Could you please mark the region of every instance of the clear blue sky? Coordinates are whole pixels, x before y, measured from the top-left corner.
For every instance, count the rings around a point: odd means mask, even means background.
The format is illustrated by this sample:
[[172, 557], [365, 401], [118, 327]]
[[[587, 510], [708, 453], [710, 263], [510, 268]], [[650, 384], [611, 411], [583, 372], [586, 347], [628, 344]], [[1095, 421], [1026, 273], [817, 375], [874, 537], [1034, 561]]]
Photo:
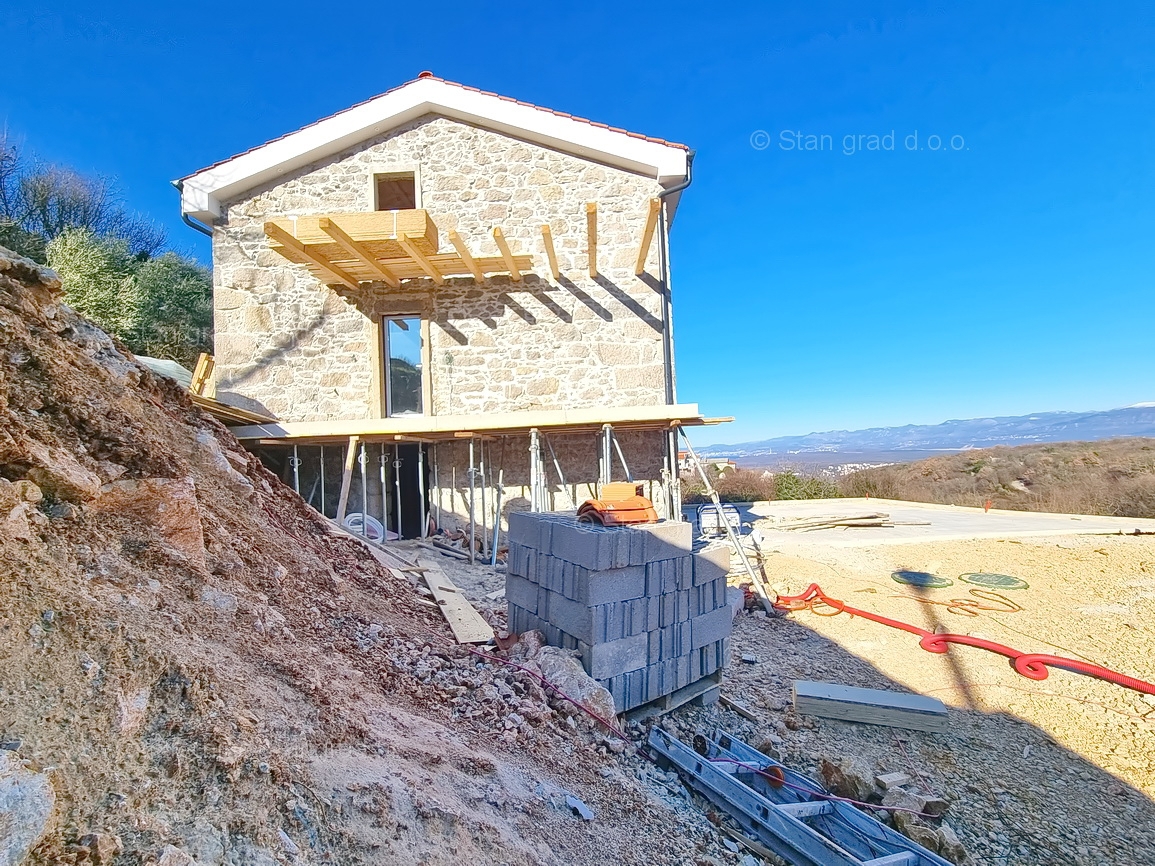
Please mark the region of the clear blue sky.
[[[963, 3], [586, 4], [376, 4], [66, 3], [47, 1], [6, 10], [0, 120], [44, 158], [118, 177], [129, 205], [167, 224], [173, 245], [206, 257], [206, 241], [181, 225], [172, 179], [392, 87], [428, 67], [440, 76], [687, 144], [698, 150], [695, 178], [674, 223], [673, 252], [679, 398], [740, 421], [697, 438], [703, 442], [1056, 409], [1107, 408], [1155, 398], [1155, 8], [1147, 3]], [[865, 137], [894, 131], [892, 149], [868, 150]], [[823, 136], [830, 149], [803, 152], [798, 134]]]

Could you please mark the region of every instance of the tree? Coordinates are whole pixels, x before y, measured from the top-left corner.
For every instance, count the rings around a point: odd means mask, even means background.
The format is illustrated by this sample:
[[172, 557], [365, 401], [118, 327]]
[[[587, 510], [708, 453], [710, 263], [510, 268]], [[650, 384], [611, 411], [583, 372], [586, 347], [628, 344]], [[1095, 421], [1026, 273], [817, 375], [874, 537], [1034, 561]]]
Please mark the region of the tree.
[[142, 348], [141, 353], [151, 356], [169, 358], [191, 364], [200, 352], [212, 352], [212, 282], [209, 270], [192, 260], [170, 251], [158, 257], [141, 262], [135, 272], [139, 318], [137, 339]]
[[70, 228], [62, 232], [46, 245], [47, 262], [62, 278], [66, 300], [76, 309], [124, 342], [135, 354], [172, 359], [190, 365], [201, 351], [211, 351], [212, 326], [211, 277], [208, 269], [171, 251], [152, 259], [141, 253], [134, 253], [127, 239], [99, 236], [87, 228]]
[[131, 346], [130, 336], [138, 331], [141, 323], [139, 289], [134, 278], [134, 262], [127, 242], [117, 238], [99, 238], [88, 229], [78, 228], [64, 231], [47, 244], [47, 262], [61, 277], [66, 299], [76, 310]]
[[81, 228], [103, 237], [119, 238], [125, 242], [132, 255], [154, 256], [164, 247], [165, 231], [150, 221], [125, 209], [114, 183], [109, 178], [84, 176], [72, 169], [46, 164], [25, 154], [6, 131], [0, 131], [0, 243], [42, 263], [45, 259], [47, 244], [69, 229]]

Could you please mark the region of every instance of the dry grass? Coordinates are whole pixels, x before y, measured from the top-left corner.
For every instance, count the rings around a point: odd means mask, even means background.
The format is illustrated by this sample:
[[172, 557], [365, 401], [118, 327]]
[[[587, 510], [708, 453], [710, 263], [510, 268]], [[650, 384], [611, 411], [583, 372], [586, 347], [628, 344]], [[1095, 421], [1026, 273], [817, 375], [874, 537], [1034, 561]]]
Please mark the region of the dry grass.
[[981, 507], [989, 500], [993, 507], [1020, 510], [1136, 517], [1155, 517], [1155, 438], [1123, 438], [1096, 442], [1055, 443], [973, 450], [911, 463], [859, 471], [846, 477], [841, 484], [843, 494]]

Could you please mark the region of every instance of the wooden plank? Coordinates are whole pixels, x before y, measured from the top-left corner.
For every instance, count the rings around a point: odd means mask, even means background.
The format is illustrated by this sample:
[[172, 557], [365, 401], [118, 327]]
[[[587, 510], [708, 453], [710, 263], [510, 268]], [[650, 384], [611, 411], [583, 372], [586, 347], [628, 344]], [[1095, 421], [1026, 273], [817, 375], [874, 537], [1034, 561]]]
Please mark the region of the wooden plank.
[[827, 683], [796, 681], [793, 690], [795, 712], [840, 720], [943, 733], [947, 726], [947, 709], [940, 700], [924, 696], [883, 690], [867, 689]]
[[318, 219], [318, 226], [340, 246], [356, 258], [383, 281], [392, 288], [400, 288], [400, 282], [394, 274], [378, 262], [368, 250], [350, 236], [339, 226], [326, 217]]
[[452, 631], [458, 643], [482, 643], [491, 640], [494, 636], [493, 629], [462, 594], [431, 557], [418, 557], [418, 566], [425, 570], [422, 576], [433, 595]]
[[444, 285], [445, 279], [441, 272], [411, 240], [406, 233], [400, 233], [397, 238], [398, 242], [407, 253], [438, 286]]
[[[426, 254], [425, 258], [443, 277], [472, 275], [470, 269], [455, 250], [448, 253]], [[428, 278], [428, 274], [417, 261], [407, 256], [402, 258], [379, 258], [378, 263], [386, 268], [400, 280]], [[330, 258], [330, 262], [339, 267], [361, 283], [380, 279], [366, 265], [344, 252], [341, 257]], [[499, 256], [473, 256], [474, 263], [483, 274], [499, 274], [508, 272], [507, 260]], [[526, 254], [514, 254], [513, 260], [520, 273], [530, 272], [534, 266], [534, 256]], [[316, 266], [308, 262], [302, 262], [316, 275], [325, 279]], [[294, 261], [292, 251], [288, 251], [287, 257]]]
[[768, 863], [773, 863], [779, 860], [776, 854], [768, 848], [757, 841], [753, 840], [723, 824], [719, 824], [717, 829], [734, 841], [760, 857]]
[[320, 227], [320, 221], [325, 218], [336, 224], [359, 244], [366, 248], [375, 259], [398, 257], [407, 255], [397, 242], [398, 233], [404, 232], [414, 244], [427, 254], [436, 253], [439, 247], [437, 228], [427, 211], [422, 209], [377, 211], [304, 215], [293, 218], [273, 218], [273, 222], [307, 246], [316, 246], [324, 257], [335, 260], [341, 255], [339, 245]]
[[474, 415], [403, 416], [373, 419], [299, 422], [277, 422], [232, 431], [239, 438], [258, 438], [262, 439], [324, 437], [344, 440], [350, 436], [375, 437], [440, 434], [468, 437], [480, 432], [494, 434], [515, 431], [527, 431], [533, 427], [598, 428], [607, 423], [617, 426], [640, 425], [663, 428], [669, 424], [691, 426], [700, 418], [697, 404], [525, 410]]
[[520, 270], [517, 265], [515, 258], [511, 252], [500, 227], [495, 226], [492, 231], [493, 237], [507, 266], [511, 280], [516, 282], [521, 280], [522, 276]]
[[652, 198], [649, 203], [646, 220], [635, 268], [635, 274], [640, 275], [644, 272], [649, 249], [658, 220], [662, 202], [657, 198]]
[[747, 720], [754, 722], [762, 721], [753, 713], [724, 694], [719, 698], [721, 704]]
[[353, 470], [356, 461], [358, 448], [360, 441], [358, 436], [350, 436], [348, 442], [346, 460], [342, 477], [336, 521], [339, 525], [343, 525], [351, 483]]
[[541, 225], [541, 232], [551, 273], [555, 279], [560, 279], [560, 270], [557, 261], [555, 247], [551, 229], [549, 225]]
[[215, 363], [213, 356], [207, 353], [201, 352], [198, 357], [189, 388], [190, 392], [198, 396], [202, 396], [208, 380], [213, 370]]
[[[266, 235], [281, 244], [282, 248], [280, 251], [283, 255], [287, 249], [300, 259], [304, 259], [315, 265], [331, 278], [327, 282], [342, 284], [349, 288], [356, 289], [358, 284], [357, 280], [342, 269], [317, 253], [311, 251], [302, 243], [273, 222], [265, 222], [264, 227]], [[292, 254], [286, 257], [292, 258]]]
[[451, 243], [457, 251], [464, 265], [466, 266], [476, 282], [480, 283], [484, 282], [485, 277], [477, 263], [463, 240], [457, 232], [452, 230], [447, 234]]
[[226, 424], [243, 425], [259, 425], [277, 423], [275, 418], [246, 410], [221, 402], [215, 399], [195, 394], [190, 392], [188, 396], [193, 404], [206, 411]]
[[595, 202], [588, 202], [586, 206], [587, 232], [588, 244], [587, 248], [588, 270], [590, 278], [597, 278], [598, 274], [597, 263], [597, 206]]

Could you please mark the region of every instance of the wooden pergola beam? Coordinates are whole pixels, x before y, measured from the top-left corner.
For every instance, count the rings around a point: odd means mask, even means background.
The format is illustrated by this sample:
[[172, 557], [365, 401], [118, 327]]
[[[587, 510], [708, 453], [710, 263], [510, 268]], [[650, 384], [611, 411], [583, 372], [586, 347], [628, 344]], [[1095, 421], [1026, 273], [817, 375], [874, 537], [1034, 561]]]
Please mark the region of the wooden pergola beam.
[[586, 207], [588, 245], [587, 249], [589, 277], [596, 279], [598, 275], [597, 262], [597, 207], [596, 202], [587, 202]]
[[330, 282], [342, 284], [351, 289], [358, 289], [358, 281], [344, 270], [324, 257], [308, 249], [302, 242], [274, 223], [270, 222], [264, 222], [264, 229], [266, 236], [282, 245], [285, 249], [292, 250], [295, 254], [318, 267], [332, 277]]
[[513, 255], [506, 241], [503, 233], [500, 227], [493, 227], [493, 238], [499, 249], [509, 271], [511, 280], [515, 281], [520, 281], [522, 277], [521, 273], [517, 266]]
[[356, 241], [328, 217], [321, 217], [318, 221], [318, 227], [334, 241], [373, 272], [384, 282], [392, 288], [400, 288], [400, 281], [395, 275], [379, 262], [374, 257], [363, 245]]
[[661, 200], [653, 197], [649, 202], [646, 220], [635, 268], [635, 274], [640, 275], [644, 273], [649, 250], [661, 208]]
[[551, 229], [549, 225], [541, 225], [541, 231], [542, 237], [550, 269], [554, 279], [560, 279], [560, 270], [557, 261], [556, 253]]
[[406, 233], [400, 232], [397, 237], [398, 242], [406, 252], [438, 286], [444, 285], [446, 279], [437, 268], [413, 242]]
[[482, 283], [485, 279], [484, 275], [462, 238], [456, 231], [452, 230], [448, 234], [449, 240], [456, 250], [462, 261], [470, 272], [477, 283]]

